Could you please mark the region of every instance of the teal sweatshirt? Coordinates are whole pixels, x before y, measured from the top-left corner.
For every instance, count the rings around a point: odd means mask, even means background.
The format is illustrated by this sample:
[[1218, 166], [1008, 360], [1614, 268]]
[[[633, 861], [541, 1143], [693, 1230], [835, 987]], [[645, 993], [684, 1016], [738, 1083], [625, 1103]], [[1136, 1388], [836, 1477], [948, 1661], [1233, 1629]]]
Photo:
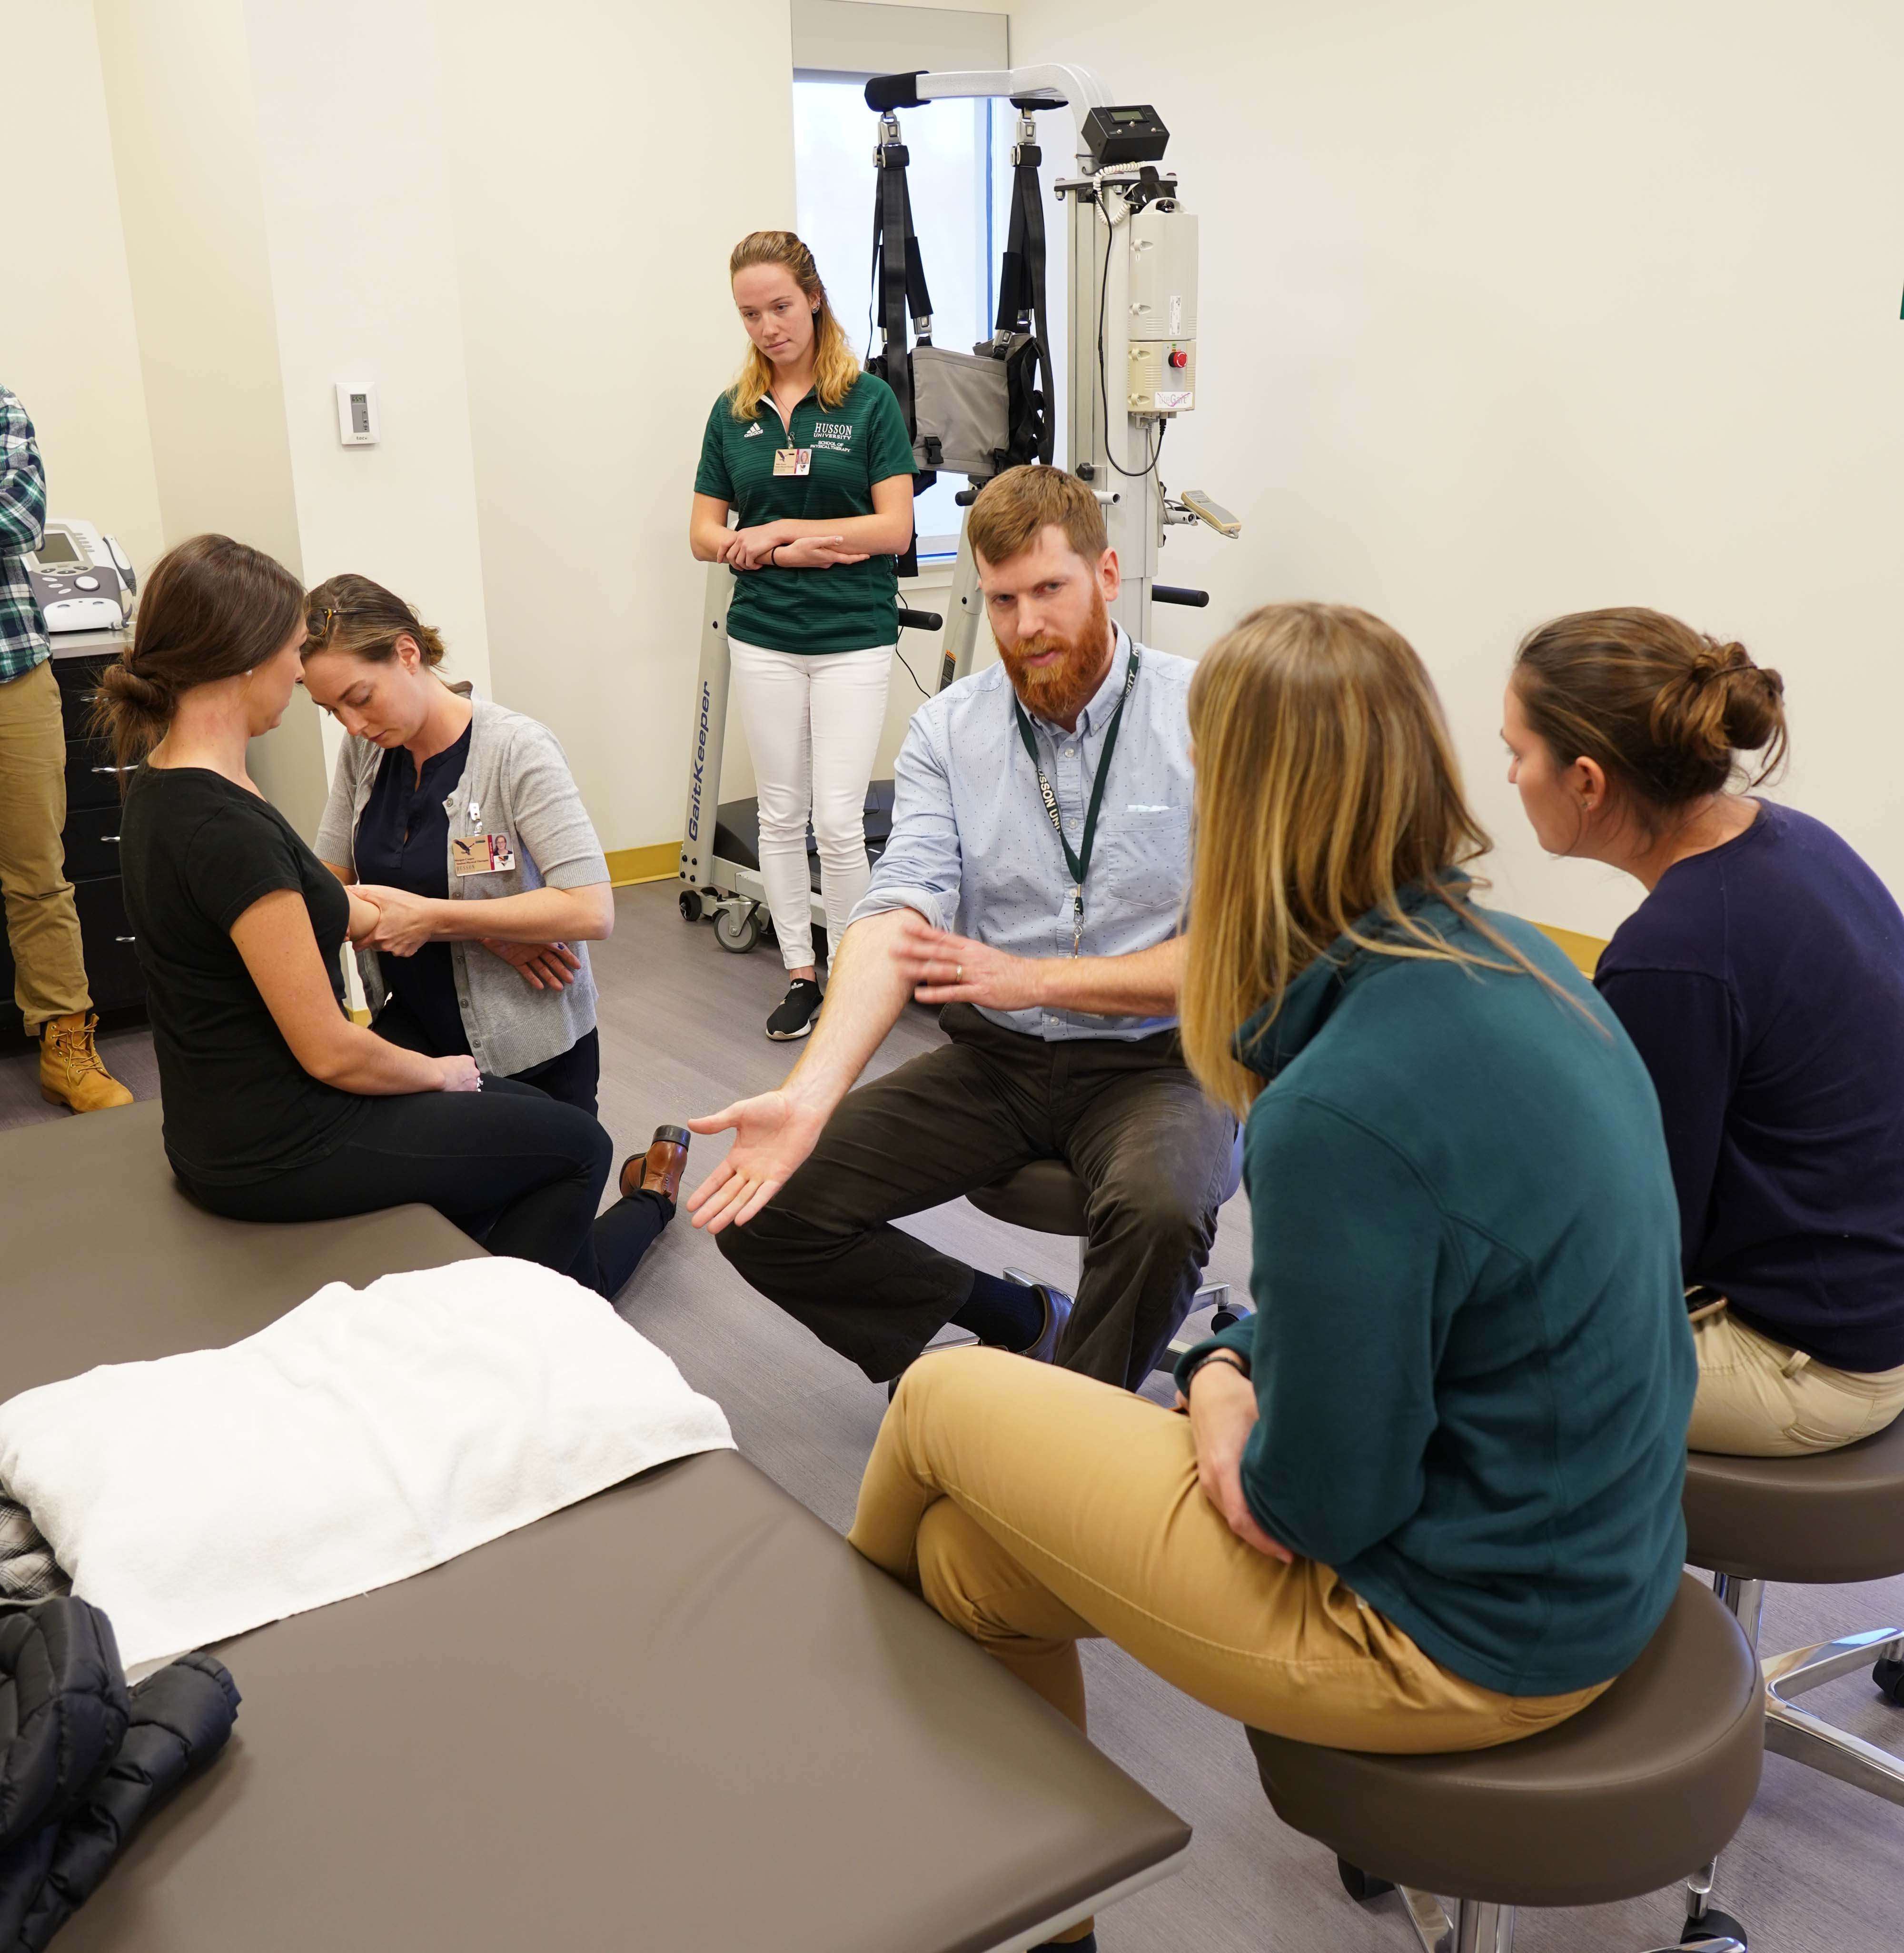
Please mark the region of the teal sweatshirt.
[[[1260, 1412], [1242, 1465], [1248, 1504], [1273, 1538], [1324, 1565], [1446, 1669], [1510, 1696], [1559, 1694], [1610, 1679], [1636, 1657], [1670, 1605], [1684, 1553], [1680, 1494], [1696, 1363], [1680, 1280], [1679, 1216], [1658, 1109], [1646, 1069], [1614, 1017], [1557, 950], [1532, 926], [1490, 911], [1489, 920], [1586, 1014], [1527, 976], [1351, 951], [1345, 939], [1295, 980], [1273, 1021], [1260, 1013], [1239, 1033], [1239, 1055], [1267, 1081], [1246, 1121], [1243, 1174], [1252, 1211], [1254, 1315], [1213, 1339], [1248, 1356]], [[1500, 953], [1438, 898], [1411, 895], [1410, 909], [1453, 945], [1498, 961]]]

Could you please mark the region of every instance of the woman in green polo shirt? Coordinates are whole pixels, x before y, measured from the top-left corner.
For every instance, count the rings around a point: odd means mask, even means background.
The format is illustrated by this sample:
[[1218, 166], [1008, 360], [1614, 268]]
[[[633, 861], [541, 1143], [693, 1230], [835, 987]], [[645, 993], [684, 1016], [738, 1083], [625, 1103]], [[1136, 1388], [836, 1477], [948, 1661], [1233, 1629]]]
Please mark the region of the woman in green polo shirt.
[[810, 251], [790, 231], [758, 231], [742, 240], [729, 259], [734, 296], [751, 345], [740, 377], [715, 403], [707, 425], [693, 500], [690, 542], [698, 560], [727, 563], [735, 578], [728, 617], [734, 696], [746, 730], [758, 787], [760, 871], [791, 987], [767, 1022], [767, 1036], [781, 1041], [806, 1036], [822, 1001], [811, 936], [806, 833], [810, 817], [818, 845], [828, 939], [835, 948], [868, 882], [863, 810], [884, 720], [897, 607], [896, 556], [908, 549], [913, 534], [913, 451], [896, 398], [882, 381], [864, 372], [830, 308]]

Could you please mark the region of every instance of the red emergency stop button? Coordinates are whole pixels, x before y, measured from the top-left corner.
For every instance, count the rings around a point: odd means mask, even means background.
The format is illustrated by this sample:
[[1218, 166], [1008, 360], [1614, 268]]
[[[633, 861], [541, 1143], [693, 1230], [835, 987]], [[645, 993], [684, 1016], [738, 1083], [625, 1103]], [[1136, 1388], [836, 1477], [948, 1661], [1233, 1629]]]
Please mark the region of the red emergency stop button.
[[1168, 356], [1168, 364], [1173, 369], [1181, 371], [1188, 365], [1188, 353], [1181, 348], [1172, 349]]

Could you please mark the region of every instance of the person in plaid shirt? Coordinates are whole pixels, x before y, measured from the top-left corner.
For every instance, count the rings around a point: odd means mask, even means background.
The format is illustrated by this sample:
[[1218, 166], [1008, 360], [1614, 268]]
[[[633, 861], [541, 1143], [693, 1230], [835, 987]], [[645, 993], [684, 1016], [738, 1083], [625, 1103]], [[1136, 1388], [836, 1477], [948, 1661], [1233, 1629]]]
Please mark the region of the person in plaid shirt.
[[80, 1113], [131, 1103], [133, 1095], [107, 1071], [95, 1047], [95, 1027], [73, 889], [64, 871], [66, 744], [49, 644], [23, 558], [41, 543], [46, 505], [45, 476], [33, 425], [17, 397], [0, 384], [0, 891], [3, 891], [8, 936], [16, 967], [15, 995], [29, 1035], [39, 1038], [42, 1096]]

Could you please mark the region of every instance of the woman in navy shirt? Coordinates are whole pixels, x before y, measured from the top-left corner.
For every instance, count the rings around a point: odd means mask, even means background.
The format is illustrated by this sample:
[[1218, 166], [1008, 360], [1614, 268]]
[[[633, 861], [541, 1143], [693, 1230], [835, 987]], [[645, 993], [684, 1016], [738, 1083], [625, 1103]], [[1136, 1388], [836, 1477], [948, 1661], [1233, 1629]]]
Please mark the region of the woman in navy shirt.
[[1504, 702], [1511, 774], [1539, 840], [1552, 853], [1603, 861], [1634, 876], [1649, 892], [1600, 958], [1596, 982], [1645, 1057], [1659, 1098], [1681, 1213], [1683, 1268], [1701, 1369], [1688, 1442], [1694, 1450], [1780, 1456], [1834, 1449], [1884, 1428], [1904, 1410], [1904, 914], [1874, 870], [1834, 831], [1803, 813], [1739, 791], [1738, 751], [1765, 752], [1746, 788], [1761, 783], [1784, 756], [1783, 682], [1733, 643], [1718, 643], [1661, 613], [1621, 608], [1564, 616], [1533, 632], [1520, 647]]

